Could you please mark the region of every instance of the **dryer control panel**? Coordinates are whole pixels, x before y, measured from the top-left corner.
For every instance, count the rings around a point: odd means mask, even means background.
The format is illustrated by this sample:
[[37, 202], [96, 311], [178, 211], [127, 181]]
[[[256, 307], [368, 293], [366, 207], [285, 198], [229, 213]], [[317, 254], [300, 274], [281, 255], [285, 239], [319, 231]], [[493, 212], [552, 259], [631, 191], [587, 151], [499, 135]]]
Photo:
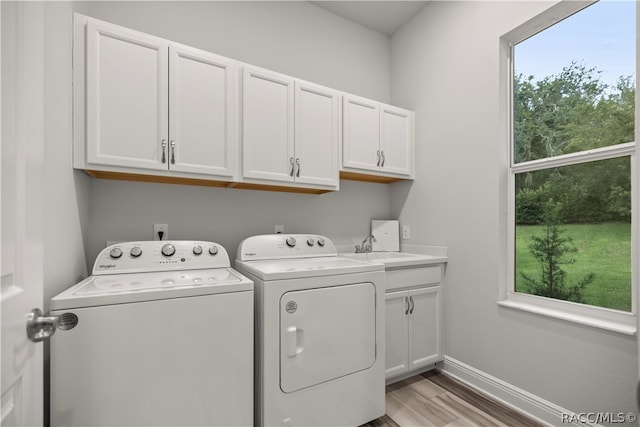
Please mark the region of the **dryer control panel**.
[[93, 275], [180, 270], [223, 268], [231, 266], [227, 251], [219, 244], [206, 241], [139, 241], [137, 242], [127, 242], [111, 245], [102, 250], [96, 259], [93, 269]]
[[337, 251], [335, 246], [331, 240], [325, 236], [308, 234], [272, 234], [268, 235], [261, 235], [249, 237], [240, 243], [236, 259], [243, 261], [300, 258], [332, 256], [337, 256]]

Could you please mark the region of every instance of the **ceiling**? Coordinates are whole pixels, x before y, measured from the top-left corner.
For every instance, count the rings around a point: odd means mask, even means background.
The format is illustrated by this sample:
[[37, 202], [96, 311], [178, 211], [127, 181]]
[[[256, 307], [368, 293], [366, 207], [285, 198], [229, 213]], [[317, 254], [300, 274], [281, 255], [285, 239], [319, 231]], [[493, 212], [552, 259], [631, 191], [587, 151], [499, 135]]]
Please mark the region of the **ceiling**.
[[370, 29], [384, 34], [390, 36], [400, 28], [413, 16], [426, 5], [427, 1], [405, 1], [401, 0], [391, 1], [337, 1], [311, 1], [312, 4], [341, 16], [351, 21], [359, 24]]

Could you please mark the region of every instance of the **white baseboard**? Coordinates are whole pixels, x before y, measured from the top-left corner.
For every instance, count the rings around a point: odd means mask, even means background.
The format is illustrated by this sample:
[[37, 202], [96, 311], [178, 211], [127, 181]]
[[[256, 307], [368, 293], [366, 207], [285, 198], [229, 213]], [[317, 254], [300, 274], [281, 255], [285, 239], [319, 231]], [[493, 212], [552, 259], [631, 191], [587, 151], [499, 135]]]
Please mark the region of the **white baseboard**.
[[469, 386], [499, 402], [543, 423], [552, 426], [588, 426], [595, 427], [599, 424], [582, 423], [574, 419], [577, 418], [565, 415], [574, 413], [504, 381], [450, 357], [445, 356], [441, 372]]

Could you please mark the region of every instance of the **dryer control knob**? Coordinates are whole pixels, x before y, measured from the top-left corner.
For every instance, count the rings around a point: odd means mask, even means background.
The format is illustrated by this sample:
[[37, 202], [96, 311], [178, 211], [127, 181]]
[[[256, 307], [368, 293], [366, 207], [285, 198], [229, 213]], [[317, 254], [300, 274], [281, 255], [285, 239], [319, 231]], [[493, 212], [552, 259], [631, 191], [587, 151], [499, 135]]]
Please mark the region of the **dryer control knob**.
[[287, 246], [292, 247], [294, 247], [296, 244], [296, 240], [295, 238], [291, 236], [286, 239], [286, 242]]
[[310, 238], [307, 241], [308, 246], [313, 246], [315, 242], [314, 239]]
[[115, 248], [113, 248], [110, 252], [110, 257], [114, 259], [117, 259], [121, 257], [123, 253], [121, 249], [117, 247]]
[[209, 249], [209, 254], [212, 255], [216, 255], [218, 252], [218, 247], [216, 246], [211, 246]]
[[202, 247], [199, 245], [195, 246], [194, 246], [193, 250], [193, 254], [196, 255], [201, 255], [203, 251]]
[[135, 258], [139, 257], [142, 253], [142, 249], [140, 247], [136, 246], [137, 247], [133, 247], [130, 251], [130, 255]]
[[323, 247], [325, 244], [325, 240], [321, 238], [317, 240], [317, 242], [319, 246]]
[[164, 244], [161, 249], [161, 253], [165, 256], [169, 257], [175, 254], [176, 250], [174, 245], [170, 244]]

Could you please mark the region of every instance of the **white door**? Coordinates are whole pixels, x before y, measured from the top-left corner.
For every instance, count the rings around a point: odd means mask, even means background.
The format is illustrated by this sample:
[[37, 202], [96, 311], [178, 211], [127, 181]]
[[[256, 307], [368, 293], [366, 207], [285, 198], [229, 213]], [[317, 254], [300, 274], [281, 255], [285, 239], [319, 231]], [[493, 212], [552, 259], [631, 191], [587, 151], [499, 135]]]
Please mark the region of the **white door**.
[[380, 146], [381, 158], [380, 170], [384, 172], [410, 176], [412, 172], [413, 113], [409, 111], [384, 104], [381, 108], [380, 139]]
[[292, 182], [295, 168], [294, 145], [294, 80], [287, 76], [254, 67], [244, 66], [243, 78], [243, 177], [288, 182]]
[[431, 287], [413, 290], [409, 291], [410, 304], [409, 317], [409, 354], [410, 358], [409, 363], [409, 369], [414, 369], [434, 363], [441, 360], [442, 356], [441, 343], [441, 286]]
[[167, 170], [168, 162], [168, 41], [105, 22], [89, 19], [86, 27], [87, 159], [89, 164], [107, 165], [158, 170]]
[[381, 162], [379, 143], [380, 135], [379, 122], [380, 118], [379, 111], [379, 104], [370, 100], [350, 95], [345, 95], [343, 99], [343, 166], [345, 167], [373, 171], [377, 171]]
[[385, 357], [385, 376], [390, 377], [408, 371], [408, 314], [409, 308], [408, 295], [408, 291], [400, 291], [385, 294], [385, 317], [386, 344]]
[[295, 85], [295, 159], [296, 163], [295, 182], [321, 185], [336, 188], [339, 182], [338, 163], [338, 93], [331, 89], [305, 82], [297, 81]]
[[283, 295], [280, 302], [280, 387], [286, 394], [370, 368], [374, 365], [376, 358], [376, 331], [375, 288], [372, 283], [357, 284], [288, 292]]
[[36, 344], [26, 338], [26, 315], [33, 307], [41, 307], [43, 302], [43, 209], [42, 202], [43, 122], [44, 14], [42, 2], [1, 2], [2, 57], [1, 86], [2, 91], [0, 192], [1, 200], [1, 286], [0, 290], [1, 334], [1, 426], [34, 426], [43, 424], [43, 343]]
[[170, 141], [169, 145], [171, 170], [233, 178], [234, 172], [237, 129], [236, 99], [238, 95], [237, 82], [237, 66], [235, 61], [190, 47], [171, 44], [169, 51], [169, 86], [170, 90], [169, 123]]

